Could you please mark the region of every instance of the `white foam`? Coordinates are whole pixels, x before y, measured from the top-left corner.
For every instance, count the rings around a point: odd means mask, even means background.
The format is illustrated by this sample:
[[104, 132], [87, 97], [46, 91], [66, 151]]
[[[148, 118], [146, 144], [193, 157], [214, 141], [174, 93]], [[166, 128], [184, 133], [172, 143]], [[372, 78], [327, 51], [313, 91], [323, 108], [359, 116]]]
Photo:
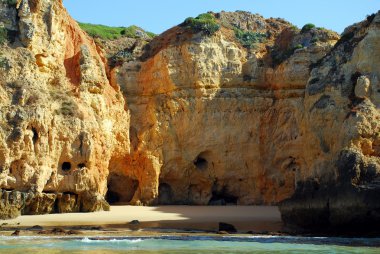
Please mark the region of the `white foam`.
[[84, 237], [86, 238], [81, 239], [81, 242], [88, 243], [97, 243], [102, 242], [125, 243], [129, 243], [133, 244], [134, 243], [138, 243], [143, 241], [144, 240], [139, 238], [137, 239], [117, 239], [113, 238], [107, 239], [89, 239], [88, 237]]

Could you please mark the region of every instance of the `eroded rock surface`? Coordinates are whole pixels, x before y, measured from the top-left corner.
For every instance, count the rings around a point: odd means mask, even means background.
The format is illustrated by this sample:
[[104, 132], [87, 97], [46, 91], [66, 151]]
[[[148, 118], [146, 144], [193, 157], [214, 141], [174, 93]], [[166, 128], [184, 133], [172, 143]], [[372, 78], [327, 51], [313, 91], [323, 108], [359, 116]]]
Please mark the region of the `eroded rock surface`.
[[380, 224], [380, 205], [378, 198], [380, 194], [379, 125], [380, 116], [378, 111], [380, 86], [378, 78], [380, 74], [378, 66], [380, 62], [380, 13], [368, 17], [365, 21], [347, 28], [334, 48], [312, 71], [306, 90], [306, 95], [304, 101], [305, 111], [309, 113], [305, 120], [309, 129], [307, 150], [313, 144], [321, 144], [322, 153], [315, 154], [307, 160], [311, 163], [302, 180], [297, 185], [297, 189], [292, 197], [281, 204], [281, 211], [284, 220], [290, 224], [306, 227], [310, 229], [323, 227], [327, 229], [331, 227], [345, 230], [376, 229]]
[[0, 107], [0, 189], [4, 189], [1, 204], [2, 217], [12, 217], [20, 213], [27, 214], [35, 214], [55, 212], [93, 211], [109, 207], [104, 199], [107, 189], [108, 166], [111, 157], [120, 154], [129, 154], [129, 137], [128, 133], [129, 113], [125, 109], [125, 102], [117, 87], [112, 87], [107, 78], [105, 64], [102, 57], [92, 39], [82, 32], [76, 22], [67, 14], [60, 1], [31, 1], [23, 0], [14, 5], [9, 5], [2, 1], [1, 11], [7, 14], [2, 16], [0, 22], [5, 25], [9, 36], [14, 36], [7, 45], [1, 46]]
[[[305, 89], [309, 75], [309, 66], [321, 60], [339, 38], [336, 34], [325, 30], [315, 30], [302, 33], [286, 21], [279, 19], [268, 19], [248, 13], [222, 13], [215, 15], [223, 28], [213, 36], [208, 37], [201, 33], [193, 34], [184, 27], [176, 27], [155, 38], [145, 49], [140, 61], [129, 61], [114, 72], [116, 80], [124, 93], [131, 113], [131, 123], [130, 132], [133, 161], [111, 169], [111, 174], [119, 174], [126, 167], [125, 177], [138, 180], [140, 184], [133, 197], [131, 203], [190, 204], [204, 205], [237, 204], [245, 205], [260, 204], [274, 204], [292, 195], [298, 181], [309, 171], [307, 157], [310, 152], [304, 149], [306, 141], [304, 137], [307, 130], [304, 121], [304, 101]], [[248, 49], [243, 47], [235, 37], [234, 29], [245, 31], [249, 29], [266, 36], [265, 41], [257, 43]], [[305, 44], [296, 49], [294, 45]], [[282, 58], [271, 56], [283, 54]], [[321, 151], [319, 145], [313, 150]]]
[[[60, 1], [36, 0], [22, 0], [13, 5], [0, 1], [0, 24], [8, 30], [8, 43], [1, 48], [0, 105], [0, 186], [1, 191], [0, 218], [9, 218], [22, 214], [91, 211], [108, 208], [108, 203], [226, 205], [280, 204], [284, 222], [299, 226], [338, 227], [342, 225], [380, 225], [378, 201], [380, 172], [379, 106], [380, 14], [370, 16], [367, 20], [347, 28], [341, 39], [336, 33], [323, 29], [313, 28], [300, 30], [281, 19], [268, 19], [245, 12], [212, 14], [221, 28], [214, 34], [195, 33], [183, 25], [176, 26], [150, 41], [128, 40], [95, 44], [67, 14]], [[251, 43], [239, 39], [236, 33], [247, 35]], [[251, 41], [251, 35], [261, 39]]]

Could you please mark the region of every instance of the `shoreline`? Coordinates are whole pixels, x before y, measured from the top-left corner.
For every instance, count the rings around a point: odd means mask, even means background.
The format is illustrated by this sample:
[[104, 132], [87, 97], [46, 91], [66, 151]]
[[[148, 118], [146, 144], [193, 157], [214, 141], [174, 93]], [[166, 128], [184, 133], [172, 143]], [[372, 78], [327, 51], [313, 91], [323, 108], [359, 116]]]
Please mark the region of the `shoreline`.
[[[95, 232], [106, 234], [112, 233], [117, 235], [121, 235], [126, 233], [137, 235], [145, 234], [152, 235], [163, 233], [198, 233], [215, 234], [220, 231], [219, 226], [220, 222], [231, 224], [237, 229], [237, 233], [244, 234], [251, 233], [266, 234], [269, 232], [278, 232], [282, 230], [283, 225], [278, 207], [274, 206], [160, 206], [154, 207], [132, 206], [111, 206], [111, 210], [107, 212], [81, 213], [56, 214], [38, 215], [26, 215], [10, 220], [0, 220], [1, 233], [19, 230], [25, 235], [43, 233], [49, 235], [49, 230], [60, 228], [64, 231], [85, 231], [92, 234]], [[57, 233], [51, 232], [52, 236]]]
[[[284, 227], [278, 207], [274, 206], [159, 206], [155, 207], [133, 206], [111, 206], [111, 210], [107, 212], [80, 213], [34, 215], [26, 215], [10, 220], [0, 220], [0, 236], [22, 236], [47, 237], [51, 236], [64, 237], [134, 237], [171, 235], [176, 236], [224, 236], [228, 235], [235, 236], [300, 236], [311, 237], [315, 236], [324, 237], [351, 237], [368, 238], [380, 237], [380, 232], [356, 232], [338, 231], [334, 232], [312, 231], [301, 231]], [[235, 227], [237, 232], [228, 232], [219, 228], [219, 222], [231, 224]]]

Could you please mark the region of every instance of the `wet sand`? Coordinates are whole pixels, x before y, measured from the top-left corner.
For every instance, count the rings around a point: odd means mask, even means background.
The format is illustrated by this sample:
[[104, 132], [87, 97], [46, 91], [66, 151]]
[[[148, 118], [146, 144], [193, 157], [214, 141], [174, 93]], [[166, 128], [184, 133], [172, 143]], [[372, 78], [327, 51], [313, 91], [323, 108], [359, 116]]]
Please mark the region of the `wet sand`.
[[[110, 212], [82, 213], [60, 214], [37, 215], [31, 216], [22, 216], [12, 220], [0, 221], [0, 225], [4, 227], [13, 227], [22, 228], [31, 227], [37, 225], [44, 227], [63, 227], [65, 228], [83, 226], [101, 226], [104, 228], [112, 228], [118, 230], [134, 228], [135, 229], [151, 231], [159, 230], [188, 230], [217, 231], [219, 222], [224, 222], [232, 224], [236, 227], [239, 232], [254, 231], [254, 232], [267, 231], [271, 232], [280, 231], [282, 227], [280, 214], [278, 207], [272, 206], [162, 206], [158, 207], [112, 206]], [[138, 226], [129, 223], [134, 220], [139, 220]]]

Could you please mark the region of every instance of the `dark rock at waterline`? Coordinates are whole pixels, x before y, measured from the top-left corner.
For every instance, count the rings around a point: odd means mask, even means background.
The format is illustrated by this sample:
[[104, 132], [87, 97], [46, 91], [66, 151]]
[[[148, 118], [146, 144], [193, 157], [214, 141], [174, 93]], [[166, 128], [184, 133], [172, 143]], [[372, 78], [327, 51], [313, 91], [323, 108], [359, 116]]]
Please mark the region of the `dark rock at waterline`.
[[237, 233], [237, 229], [231, 224], [230, 224], [223, 222], [219, 222], [219, 230], [218, 230], [219, 232], [224, 231], [230, 233]]
[[66, 233], [66, 235], [77, 235], [82, 234], [82, 232], [77, 230], [68, 230]]
[[127, 224], [131, 225], [139, 225], [140, 224], [139, 220], [133, 220]]
[[378, 200], [380, 196], [380, 175], [376, 174], [380, 170], [372, 169], [373, 165], [367, 165], [363, 162], [362, 155], [353, 151], [347, 150], [343, 150], [340, 154], [336, 164], [338, 175], [336, 182], [328, 181], [324, 182], [313, 179], [307, 179], [306, 181], [298, 183], [295, 193], [292, 197], [280, 203], [279, 207], [283, 221], [288, 227], [296, 229], [301, 229], [312, 232], [352, 232], [354, 231], [358, 233], [362, 232], [377, 231], [380, 226], [380, 203]]
[[26, 230], [31, 231], [42, 231], [43, 229], [43, 227], [38, 225], [36, 225], [29, 228], [26, 228]]
[[66, 230], [62, 228], [53, 228], [51, 231], [52, 234], [66, 234]]
[[20, 234], [20, 230], [16, 230], [10, 235], [13, 236], [19, 236]]

